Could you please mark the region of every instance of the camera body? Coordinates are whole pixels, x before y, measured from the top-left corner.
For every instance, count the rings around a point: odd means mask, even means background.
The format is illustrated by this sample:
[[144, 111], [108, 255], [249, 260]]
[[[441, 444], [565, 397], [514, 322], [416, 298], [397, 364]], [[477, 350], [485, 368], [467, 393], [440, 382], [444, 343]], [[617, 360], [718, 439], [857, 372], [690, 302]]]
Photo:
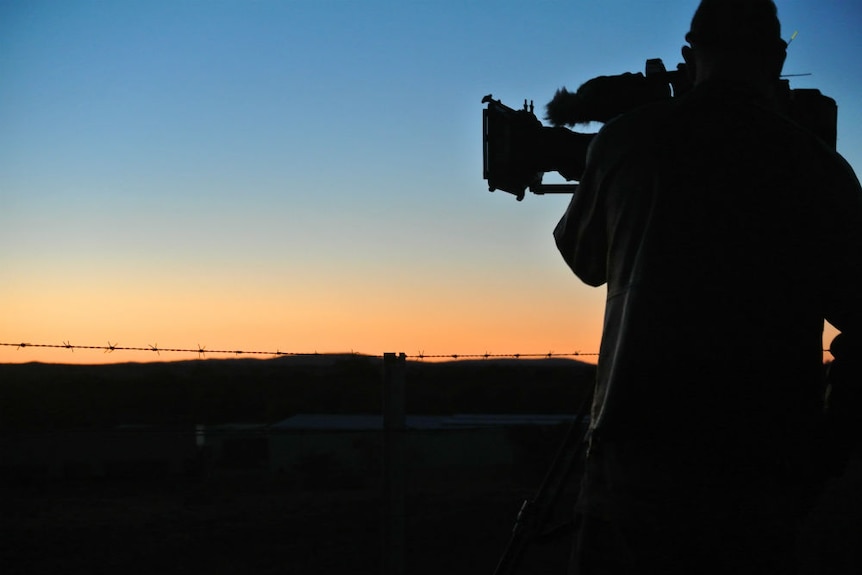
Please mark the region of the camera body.
[[[501, 190], [513, 194], [520, 202], [528, 190], [534, 194], [571, 193], [577, 190], [577, 184], [543, 184], [542, 179], [545, 172], [558, 171], [569, 180], [579, 180], [585, 162], [587, 149], [594, 134], [583, 134], [560, 127], [544, 127], [535, 114], [533, 103], [525, 100], [523, 108], [519, 110], [508, 107], [488, 94], [483, 99], [483, 177], [488, 183], [489, 191]], [[618, 115], [651, 102], [680, 96], [691, 88], [684, 65], [678, 65], [676, 70], [668, 71], [660, 59], [646, 60], [645, 73], [626, 73], [614, 76], [601, 76], [587, 81], [574, 92], [559, 90], [547, 107], [548, 119], [556, 126], [584, 124], [591, 122], [605, 122]], [[815, 89], [790, 89], [789, 81], [782, 79], [779, 84], [775, 104], [778, 111], [821, 138], [826, 144], [835, 149], [837, 140], [837, 106], [835, 101]]]

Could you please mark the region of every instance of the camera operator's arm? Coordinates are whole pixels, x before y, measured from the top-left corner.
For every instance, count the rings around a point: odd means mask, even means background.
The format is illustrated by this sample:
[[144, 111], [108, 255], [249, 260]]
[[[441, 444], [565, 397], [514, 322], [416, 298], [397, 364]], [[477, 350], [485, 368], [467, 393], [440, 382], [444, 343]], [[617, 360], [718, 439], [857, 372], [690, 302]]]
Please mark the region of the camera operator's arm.
[[546, 127], [542, 126], [540, 135], [539, 169], [544, 172], [556, 171], [568, 180], [581, 181], [584, 172], [587, 150], [596, 134], [575, 132], [563, 127]]
[[831, 343], [830, 350], [834, 359], [829, 367], [826, 406], [829, 456], [833, 472], [840, 473], [847, 459], [853, 455], [862, 455], [862, 188], [849, 165], [843, 163], [844, 170], [836, 171], [834, 180], [829, 182], [823, 199], [832, 217], [824, 223], [826, 246], [823, 255], [825, 270], [823, 281], [825, 312], [826, 319], [841, 332]]
[[606, 257], [607, 251], [607, 232], [601, 194], [601, 178], [595, 166], [597, 156], [601, 155], [601, 136], [597, 136], [592, 142], [586, 155], [586, 166], [578, 187], [565, 213], [554, 230], [556, 244], [563, 258], [575, 274], [584, 282], [593, 286], [599, 286], [607, 281]]
[[834, 358], [827, 368], [827, 386], [824, 404], [826, 419], [826, 442], [822, 447], [826, 471], [836, 476], [842, 473], [849, 458], [862, 455], [862, 390], [862, 335], [858, 332], [842, 332], [831, 341], [830, 351]]
[[836, 154], [839, 162], [830, 174], [828, 180], [822, 182], [817, 196], [824, 209], [824, 221], [820, 222], [823, 235], [822, 257], [825, 318], [840, 331], [856, 331], [862, 335], [862, 187], [849, 164], [841, 157]]

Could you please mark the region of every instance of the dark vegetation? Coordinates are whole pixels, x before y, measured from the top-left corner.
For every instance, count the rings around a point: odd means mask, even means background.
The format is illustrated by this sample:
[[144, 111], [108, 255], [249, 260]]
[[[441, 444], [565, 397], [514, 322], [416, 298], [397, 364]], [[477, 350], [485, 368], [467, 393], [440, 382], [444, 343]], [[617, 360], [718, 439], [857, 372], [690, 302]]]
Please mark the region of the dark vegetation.
[[[0, 430], [105, 427], [134, 424], [169, 425], [244, 422], [272, 423], [298, 413], [381, 413], [383, 362], [379, 357], [350, 355], [342, 356], [293, 357], [264, 360], [245, 359], [102, 365], [0, 364]], [[536, 360], [488, 360], [443, 362], [408, 362], [405, 377], [407, 414], [481, 413], [574, 413], [593, 377], [595, 366], [563, 358]]]
[[[325, 451], [308, 454], [306, 481], [296, 481], [297, 472], [227, 468], [212, 460], [204, 472], [165, 475], [136, 464], [136, 472], [85, 477], [78, 474], [53, 476], [10, 467], [0, 458], [0, 574], [121, 572], [125, 574], [180, 573], [337, 574], [382, 572], [384, 511], [380, 469], [349, 485], [339, 480], [335, 454]], [[383, 358], [347, 355], [259, 360], [242, 359], [94, 366], [33, 364], [0, 366], [0, 440], [65, 437], [113, 435], [115, 426], [144, 425], [140, 432], [129, 432], [128, 441], [137, 441], [151, 430], [205, 423], [271, 423], [299, 413], [382, 413]], [[561, 442], [563, 426], [509, 432], [517, 465], [505, 470], [495, 468], [435, 469], [411, 474], [405, 495], [405, 571], [414, 574], [490, 573], [503, 552], [522, 501], [534, 493]], [[567, 359], [408, 362], [404, 373], [407, 414], [490, 413], [573, 413], [593, 378], [594, 366]], [[564, 536], [528, 563], [534, 572], [556, 572], [565, 563], [570, 541]], [[575, 483], [570, 489], [561, 514], [567, 516]], [[356, 441], [380, 443], [380, 436], [361, 436]]]

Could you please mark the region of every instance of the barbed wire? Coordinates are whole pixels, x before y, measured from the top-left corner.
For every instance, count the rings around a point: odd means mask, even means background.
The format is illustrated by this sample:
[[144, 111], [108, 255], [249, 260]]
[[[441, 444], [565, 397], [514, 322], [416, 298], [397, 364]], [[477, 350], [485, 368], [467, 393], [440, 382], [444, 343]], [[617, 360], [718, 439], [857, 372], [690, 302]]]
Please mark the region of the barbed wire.
[[413, 355], [407, 354], [406, 357], [410, 359], [480, 359], [503, 358], [519, 359], [534, 358], [576, 357], [581, 356], [597, 356], [600, 354], [596, 352], [587, 353], [576, 351], [559, 353], [552, 352], [542, 353], [520, 353], [498, 354], [485, 353], [483, 354], [425, 354], [421, 353]]
[[[0, 342], [0, 347], [14, 347], [18, 350], [29, 348], [79, 350], [98, 350], [108, 354], [117, 351], [146, 352], [154, 352], [160, 356], [161, 352], [172, 353], [194, 353], [203, 358], [206, 354], [244, 356], [301, 357], [331, 355], [362, 355], [374, 357], [383, 357], [383, 354], [361, 354], [353, 351], [347, 352], [293, 352], [228, 349], [209, 349], [200, 345], [196, 348], [176, 348], [168, 347], [162, 348], [155, 344], [144, 347], [136, 346], [122, 346], [109, 340], [106, 345], [74, 345], [67, 341], [59, 344], [30, 343], [26, 342], [14, 343]], [[486, 353], [478, 354], [474, 353], [428, 354], [421, 352], [414, 354], [405, 354], [406, 358], [422, 360], [427, 359], [494, 359], [507, 358], [514, 359], [595, 356], [600, 355], [595, 352], [586, 353], [578, 351], [573, 352], [521, 353], [498, 354]]]

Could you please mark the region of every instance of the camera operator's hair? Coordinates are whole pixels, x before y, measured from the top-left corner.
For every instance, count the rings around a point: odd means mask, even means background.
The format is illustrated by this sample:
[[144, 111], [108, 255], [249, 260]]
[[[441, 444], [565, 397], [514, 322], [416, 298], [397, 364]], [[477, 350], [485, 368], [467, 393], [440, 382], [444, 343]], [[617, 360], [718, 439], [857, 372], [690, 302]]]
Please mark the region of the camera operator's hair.
[[782, 49], [786, 48], [786, 44], [781, 38], [780, 23], [777, 14], [777, 8], [772, 0], [702, 0], [693, 17], [690, 29], [685, 38], [694, 47], [710, 50], [769, 50], [777, 48]]

